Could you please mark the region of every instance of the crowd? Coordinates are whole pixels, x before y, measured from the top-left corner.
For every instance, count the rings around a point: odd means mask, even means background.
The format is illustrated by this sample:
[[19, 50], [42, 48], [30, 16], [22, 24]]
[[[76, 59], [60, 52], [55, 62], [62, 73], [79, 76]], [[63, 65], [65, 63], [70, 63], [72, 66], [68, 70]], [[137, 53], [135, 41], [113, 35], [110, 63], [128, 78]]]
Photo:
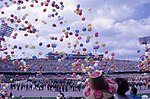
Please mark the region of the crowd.
[[17, 62], [21, 61], [19, 60], [12, 60], [4, 61], [0, 61], [0, 65], [2, 66], [0, 69], [0, 71], [44, 71], [42, 72], [49, 71], [61, 71], [65, 72], [70, 71], [74, 72], [75, 71], [81, 72], [83, 68], [81, 66], [83, 63], [86, 70], [87, 67], [93, 67], [97, 69], [103, 69], [105, 71], [110, 70], [118, 72], [119, 71], [132, 71], [139, 70], [138, 67], [138, 65], [141, 63], [138, 61], [120, 60], [103, 61], [101, 61], [96, 64], [92, 61], [91, 62], [89, 61], [81, 60], [80, 64], [74, 65], [74, 60], [66, 59], [61, 61], [55, 60], [39, 59], [29, 59], [27, 60], [22, 60], [24, 61], [26, 66], [25, 66], [22, 64], [18, 64]]
[[[90, 77], [85, 75], [84, 75], [82, 80], [80, 79], [67, 77], [66, 75], [61, 75], [61, 77], [60, 77], [57, 75], [47, 75], [39, 76], [27, 74], [28, 75], [11, 75], [11, 76], [7, 74], [8, 75], [3, 75], [2, 79], [1, 77], [2, 84], [4, 80], [5, 81], [8, 82], [7, 87], [5, 87], [6, 90], [10, 90], [29, 91], [42, 91], [44, 90], [52, 92], [78, 92], [76, 91], [81, 92], [84, 90], [86, 83], [87, 79], [86, 78]], [[118, 75], [114, 74], [110, 75], [103, 74], [104, 75], [108, 78], [112, 78], [114, 81], [116, 78], [120, 78], [120, 77], [128, 81], [128, 86], [129, 84], [130, 88], [134, 87], [139, 90], [143, 90], [148, 89], [146, 90], [150, 89], [150, 83], [149, 85], [150, 79], [147, 77], [150, 75], [143, 74], [145, 75], [137, 74], [122, 74]], [[8, 81], [5, 79], [9, 78], [10, 77], [10, 79], [8, 79]], [[120, 98], [119, 98], [117, 99], [122, 99]], [[13, 81], [12, 79], [13, 77]]]

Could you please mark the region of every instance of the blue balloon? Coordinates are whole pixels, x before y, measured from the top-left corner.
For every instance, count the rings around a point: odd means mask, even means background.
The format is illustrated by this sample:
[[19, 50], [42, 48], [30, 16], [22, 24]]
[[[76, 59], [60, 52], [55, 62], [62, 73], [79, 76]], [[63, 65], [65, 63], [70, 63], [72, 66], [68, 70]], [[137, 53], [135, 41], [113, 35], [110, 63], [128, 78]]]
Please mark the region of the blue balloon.
[[9, 52], [5, 52], [3, 53], [7, 55], [8, 53]]
[[89, 56], [92, 56], [92, 53], [89, 53]]
[[70, 27], [65, 28], [68, 30], [70, 30]]
[[20, 28], [19, 28], [20, 31], [24, 29]]
[[85, 32], [85, 31], [88, 29], [84, 28], [81, 30]]
[[58, 12], [56, 12], [55, 14], [57, 17], [58, 13]]
[[70, 74], [67, 74], [67, 77], [70, 77]]
[[40, 41], [39, 46], [42, 46], [42, 42], [41, 43]]
[[14, 48], [17, 48], [17, 45], [14, 45]]
[[148, 49], [146, 49], [145, 52], [148, 52]]
[[53, 1], [52, 4], [55, 4], [57, 2]]
[[76, 33], [79, 33], [79, 30], [75, 30]]
[[87, 43], [89, 43], [91, 41], [87, 39], [86, 42]]
[[34, 27], [32, 31], [33, 31], [34, 34], [36, 31], [36, 29]]
[[80, 8], [80, 4], [79, 5], [78, 3], [77, 8]]
[[68, 57], [71, 61], [73, 59], [73, 55], [69, 54]]
[[35, 55], [31, 57], [34, 59], [38, 59], [37, 58]]
[[80, 47], [83, 47], [83, 44], [81, 42]]
[[140, 50], [138, 50], [137, 53], [140, 53]]

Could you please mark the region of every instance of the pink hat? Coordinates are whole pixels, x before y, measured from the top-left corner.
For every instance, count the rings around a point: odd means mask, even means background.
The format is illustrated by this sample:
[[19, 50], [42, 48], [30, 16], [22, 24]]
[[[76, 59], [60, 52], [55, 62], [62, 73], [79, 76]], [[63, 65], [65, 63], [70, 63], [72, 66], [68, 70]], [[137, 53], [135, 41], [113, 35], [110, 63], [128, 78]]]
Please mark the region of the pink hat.
[[117, 91], [118, 87], [118, 86], [116, 82], [109, 78], [105, 78], [102, 74], [102, 72], [96, 71], [94, 72], [90, 75], [90, 81], [86, 83], [86, 86], [83, 91], [83, 94], [86, 99], [106, 99], [111, 98], [116, 91]]

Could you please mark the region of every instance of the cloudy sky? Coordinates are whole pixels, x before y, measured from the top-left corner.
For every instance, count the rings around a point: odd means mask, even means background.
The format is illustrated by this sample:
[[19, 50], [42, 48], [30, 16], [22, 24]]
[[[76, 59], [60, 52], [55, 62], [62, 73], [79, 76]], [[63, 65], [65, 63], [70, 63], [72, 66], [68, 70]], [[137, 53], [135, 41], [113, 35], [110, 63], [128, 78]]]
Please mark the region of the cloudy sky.
[[[12, 32], [11, 37], [5, 37], [6, 42], [2, 42], [3, 48], [6, 44], [9, 50], [1, 51], [0, 54], [3, 57], [7, 51], [9, 55], [13, 50], [15, 55], [10, 55], [14, 58], [30, 56], [29, 57], [35, 56], [40, 57], [44, 57], [46, 53], [52, 51], [52, 48], [47, 48], [47, 44], [57, 43], [56, 51], [62, 51], [70, 53], [77, 50], [82, 53], [84, 48], [86, 48], [88, 53], [94, 53], [93, 46], [100, 46], [96, 53], [103, 54], [107, 50], [109, 55], [114, 52], [117, 59], [138, 59], [144, 52], [145, 48], [143, 45], [139, 45], [138, 38], [148, 36], [150, 35], [150, 11], [149, 13], [150, 5], [150, 0], [54, 0], [61, 8], [60, 2], [62, 1], [64, 6], [62, 9], [57, 9], [51, 6], [52, 0], [50, 3], [46, 2], [48, 0], [38, 0], [38, 3], [32, 2], [36, 0], [29, 0], [30, 2], [23, 1], [23, 4], [17, 5], [19, 4], [13, 4], [8, 0], [0, 0], [0, 12], [4, 12], [4, 14], [0, 13], [1, 25], [5, 21], [8, 25], [18, 30]], [[28, 21], [36, 29], [36, 33], [29, 33], [26, 31], [21, 31], [18, 29], [27, 26], [24, 21]], [[16, 22], [12, 23], [6, 20], [9, 18], [14, 19], [9, 15], [13, 15], [21, 19], [20, 23]], [[82, 14], [81, 16], [75, 13], [78, 4], [80, 6], [79, 10], [82, 10]], [[49, 6], [41, 6], [41, 2], [48, 3]], [[73, 33], [73, 35], [69, 35], [67, 39], [65, 34], [71, 32]], [[91, 31], [88, 31], [88, 25], [91, 24]], [[59, 14], [52, 17], [50, 17], [51, 14], [55, 14], [56, 12]], [[77, 30], [79, 30], [78, 37], [75, 36]], [[94, 37], [96, 32], [99, 33], [98, 37]], [[16, 40], [12, 37], [17, 33]], [[6, 7], [5, 2], [8, 2], [9, 7]], [[56, 40], [49, 39], [53, 37], [55, 38], [59, 38]], [[106, 46], [102, 48], [102, 44], [106, 44]], [[28, 34], [27, 38], [23, 34]], [[34, 7], [29, 6], [33, 3]], [[51, 26], [55, 23], [56, 27]], [[67, 27], [70, 27], [70, 30], [67, 30]], [[39, 43], [42, 43], [42, 46], [39, 46]], [[25, 6], [25, 10], [21, 8]], [[42, 11], [46, 8], [46, 12]], [[59, 24], [62, 20], [63, 24]], [[82, 30], [86, 28], [86, 32]], [[63, 39], [62, 43], [59, 39]], [[74, 44], [78, 45], [74, 48]], [[28, 44], [28, 48], [24, 47]], [[38, 55], [41, 51], [42, 55]], [[12, 48], [17, 45], [17, 48]], [[22, 49], [17, 49], [22, 46]], [[10, 0], [13, 1], [19, 1], [17, 0]], [[22, 9], [18, 10], [18, 8], [19, 7]], [[89, 42], [86, 41], [90, 38]], [[85, 16], [85, 20], [81, 20], [84, 18]], [[39, 19], [36, 22], [35, 19]], [[96, 41], [99, 44], [95, 44]], [[137, 51], [141, 51], [138, 54]], [[64, 30], [67, 32], [62, 32]], [[22, 18], [26, 16], [26, 18]], [[81, 47], [81, 43], [83, 46]]]

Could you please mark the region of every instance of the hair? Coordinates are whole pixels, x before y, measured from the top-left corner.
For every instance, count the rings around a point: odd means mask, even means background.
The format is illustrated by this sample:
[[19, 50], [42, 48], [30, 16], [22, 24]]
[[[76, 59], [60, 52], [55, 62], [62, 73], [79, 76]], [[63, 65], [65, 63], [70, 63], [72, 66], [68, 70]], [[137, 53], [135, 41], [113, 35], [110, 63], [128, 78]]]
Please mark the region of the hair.
[[137, 88], [133, 87], [131, 89], [132, 94], [136, 95], [137, 93]]
[[118, 89], [116, 93], [120, 95], [125, 95], [125, 94], [129, 89], [129, 85], [127, 81], [128, 80], [126, 80], [123, 78], [116, 78], [115, 80], [118, 85]]

